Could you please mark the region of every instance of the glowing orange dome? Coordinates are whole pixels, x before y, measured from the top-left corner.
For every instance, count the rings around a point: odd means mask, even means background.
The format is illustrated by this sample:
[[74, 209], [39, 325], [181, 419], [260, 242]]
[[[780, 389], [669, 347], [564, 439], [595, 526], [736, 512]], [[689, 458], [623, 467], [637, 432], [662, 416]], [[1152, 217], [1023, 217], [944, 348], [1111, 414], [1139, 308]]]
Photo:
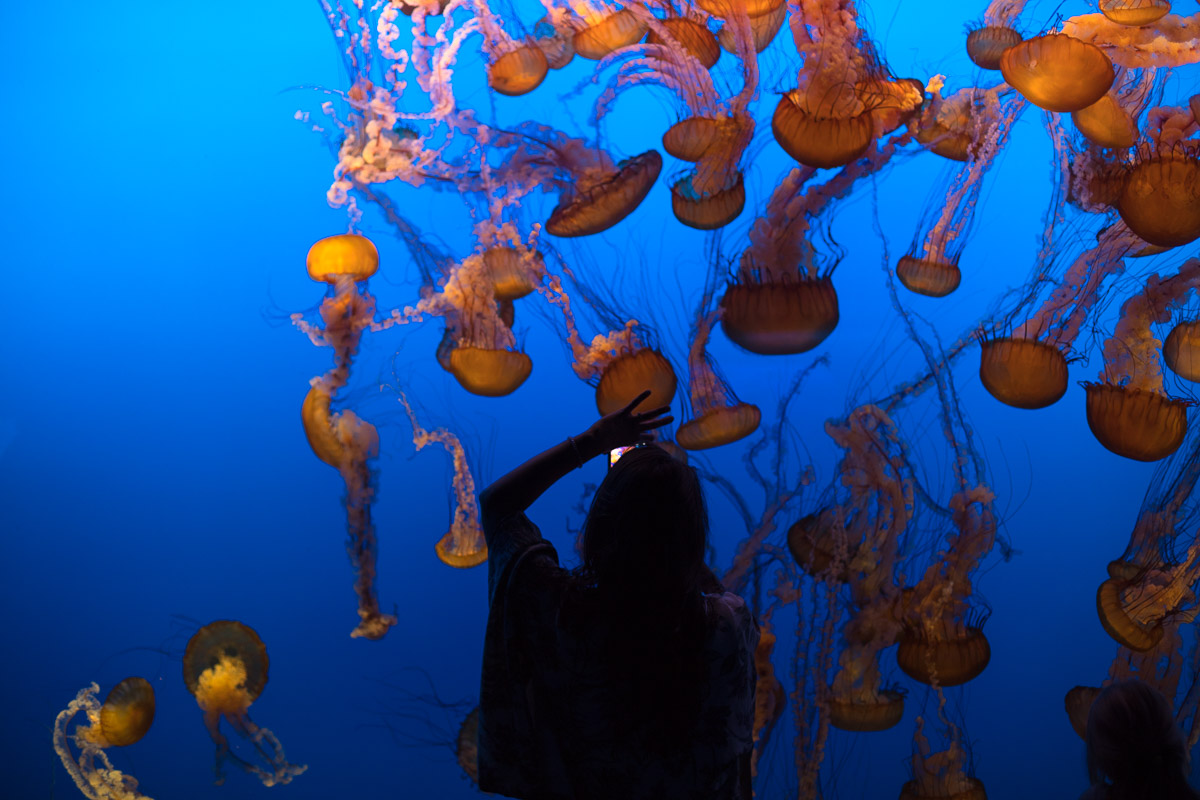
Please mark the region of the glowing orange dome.
[[987, 391], [1000, 402], [1017, 408], [1030, 409], [1044, 408], [1056, 402], [1064, 395], [1067, 388], [1068, 370], [1065, 358], [1059, 349], [1051, 345], [1031, 339], [1005, 337], [984, 341], [981, 348], [980, 378]]
[[721, 326], [730, 340], [751, 352], [767, 355], [803, 353], [819, 345], [835, 328], [839, 319], [837, 295], [830, 278], [826, 277], [779, 284], [740, 283], [729, 286], [720, 303], [722, 311]]
[[1106, 383], [1086, 383], [1088, 424], [1096, 438], [1104, 447], [1119, 455], [1139, 461], [1157, 461], [1170, 455], [1180, 446], [1186, 433], [1187, 402], [1170, 398], [1161, 393], [1123, 387]]
[[[779, 2], [775, 5], [757, 14], [751, 13], [748, 17], [755, 53], [762, 53], [776, 37], [787, 17], [787, 2]], [[718, 40], [724, 50], [732, 54], [736, 54], [736, 44], [733, 26], [727, 22], [718, 32]], [[751, 6], [760, 7], [761, 3], [751, 2]]]
[[1166, 152], [1142, 158], [1129, 170], [1116, 206], [1121, 218], [1132, 231], [1148, 243], [1169, 247], [1187, 244], [1200, 237], [1200, 152], [1192, 148], [1179, 147]]
[[925, 684], [946, 687], [961, 685], [980, 675], [990, 661], [990, 644], [979, 627], [967, 627], [962, 630], [955, 630], [953, 626], [947, 626], [934, 638], [915, 628], [906, 628], [900, 637], [897, 658], [898, 667], [913, 679]]
[[1117, 149], [1126, 149], [1132, 147], [1137, 141], [1138, 133], [1135, 123], [1110, 92], [1106, 94], [1093, 104], [1072, 113], [1072, 119], [1077, 129], [1091, 142], [1101, 147]]
[[[719, 59], [721, 50], [716, 37], [702, 22], [687, 17], [671, 16], [659, 21], [683, 49], [699, 61], [705, 69], [711, 69]], [[647, 34], [647, 44], [661, 45], [667, 43], [652, 30]]]
[[1026, 40], [1005, 50], [1001, 58], [1001, 70], [1006, 81], [1031, 102], [1046, 110], [1060, 112], [1077, 111], [1098, 101], [1111, 88], [1115, 75], [1112, 63], [1101, 49], [1093, 45], [1063, 34], [1049, 34]]
[[711, 195], [699, 195], [692, 187], [692, 175], [685, 175], [672, 184], [671, 191], [672, 209], [677, 219], [687, 226], [701, 230], [712, 230], [723, 227], [738, 217], [744, 208], [745, 202], [745, 191], [741, 172], [739, 170], [733, 185]]
[[1104, 16], [1113, 22], [1123, 26], [1138, 27], [1149, 25], [1157, 21], [1170, 12], [1172, 4], [1167, 0], [1100, 0], [1099, 7]]
[[309, 277], [314, 280], [329, 283], [337, 283], [339, 279], [350, 278], [356, 281], [363, 281], [374, 275], [378, 268], [379, 258], [377, 249], [371, 240], [364, 236], [347, 233], [323, 238], [312, 245], [307, 255], [306, 261]]
[[1005, 50], [1020, 43], [1022, 39], [1022, 35], [1010, 27], [1002, 25], [988, 25], [971, 30], [967, 37], [966, 47], [969, 58], [979, 67], [989, 70], [1001, 70], [1001, 58]]
[[793, 89], [781, 97], [772, 118], [772, 129], [775, 139], [789, 156], [802, 164], [817, 168], [832, 168], [844, 166], [859, 157], [866, 151], [874, 137], [873, 118], [868, 110], [847, 118], [829, 118], [816, 116], [801, 108], [799, 91]]
[[1131, 617], [1122, 601], [1121, 592], [1131, 584], [1110, 578], [1101, 583], [1096, 598], [1098, 616], [1104, 630], [1118, 643], [1132, 650], [1143, 652], [1150, 650], [1161, 640], [1164, 633], [1160, 620], [1150, 624], [1141, 623]]
[[[529, 266], [521, 252], [511, 247], [496, 246], [484, 251], [482, 257], [492, 283], [493, 295], [497, 301], [513, 301], [527, 296], [536, 288], [534, 268]], [[543, 261], [541, 253], [534, 250], [530, 256], [539, 268]]]
[[646, 411], [671, 404], [677, 387], [677, 378], [669, 362], [658, 351], [647, 348], [641, 348], [617, 357], [604, 369], [596, 389], [596, 404], [601, 415], [607, 415], [623, 408], [645, 390], [650, 389], [651, 395], [638, 406], [639, 411]]
[[1180, 377], [1193, 382], [1200, 382], [1200, 320], [1190, 320], [1178, 323], [1167, 336], [1163, 346], [1163, 355], [1165, 364]]
[[[244, 669], [244, 680], [237, 686], [236, 697], [212, 697], [213, 709], [222, 713], [235, 711], [241, 712], [262, 693], [268, 679], [269, 660], [265, 645], [253, 629], [236, 620], [217, 620], [201, 628], [188, 642], [183, 659], [183, 678], [190, 693], [202, 699], [202, 678], [206, 672], [217, 669], [226, 663], [238, 662]], [[225, 700], [234, 704], [227, 706]]]
[[717, 447], [737, 441], [753, 433], [758, 427], [761, 417], [760, 409], [752, 404], [740, 403], [734, 406], [715, 408], [681, 426], [675, 436], [679, 446], [687, 450], [701, 450]]
[[584, 58], [598, 61], [616, 50], [636, 43], [646, 34], [647, 25], [632, 12], [622, 9], [584, 22], [574, 35], [573, 42], [575, 53]]
[[549, 69], [549, 64], [545, 54], [537, 45], [529, 43], [523, 43], [514, 49], [502, 54], [488, 66], [488, 85], [497, 93], [508, 96], [518, 96], [526, 94], [537, 88], [544, 81]]
[[527, 354], [515, 351], [466, 346], [453, 349], [450, 354], [448, 370], [465, 390], [473, 394], [490, 397], [497, 397], [509, 394], [521, 386], [531, 373], [532, 361]]
[[154, 720], [156, 707], [155, 696], [152, 686], [146, 679], [139, 677], [130, 677], [123, 680], [110, 690], [100, 711], [99, 727], [105, 746], [127, 746], [140, 740], [148, 731]]
[[710, 150], [734, 138], [740, 124], [729, 117], [709, 117], [699, 116], [686, 118], [672, 125], [662, 136], [663, 148], [669, 154], [684, 161], [697, 162]]

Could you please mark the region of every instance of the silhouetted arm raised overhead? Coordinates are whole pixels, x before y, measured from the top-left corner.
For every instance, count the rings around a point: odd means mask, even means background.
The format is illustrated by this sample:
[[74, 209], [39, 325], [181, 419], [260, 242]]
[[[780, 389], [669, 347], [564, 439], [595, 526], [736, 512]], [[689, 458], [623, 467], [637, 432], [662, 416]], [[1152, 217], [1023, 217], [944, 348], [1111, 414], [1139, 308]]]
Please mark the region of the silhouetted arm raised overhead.
[[535, 456], [495, 481], [480, 493], [479, 502], [484, 531], [489, 540], [497, 522], [511, 515], [523, 512], [552, 485], [573, 469], [580, 467], [590, 459], [616, 448], [653, 442], [651, 430], [673, 422], [667, 406], [636, 414], [633, 409], [651, 393], [648, 389], [623, 409], [603, 417], [578, 436], [571, 437]]

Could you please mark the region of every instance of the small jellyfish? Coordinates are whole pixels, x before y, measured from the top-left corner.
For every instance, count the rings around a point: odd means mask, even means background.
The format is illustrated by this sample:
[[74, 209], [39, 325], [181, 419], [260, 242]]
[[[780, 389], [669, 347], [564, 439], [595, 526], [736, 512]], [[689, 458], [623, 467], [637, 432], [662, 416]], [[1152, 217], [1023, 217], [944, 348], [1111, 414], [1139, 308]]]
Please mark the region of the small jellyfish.
[[593, 60], [600, 60], [614, 51], [638, 42], [647, 33], [647, 24], [642, 15], [628, 8], [619, 8], [602, 0], [570, 0], [575, 30], [573, 41], [574, 51], [581, 57]]
[[900, 637], [896, 656], [898, 665], [911, 678], [925, 684], [948, 687], [966, 683], [981, 674], [990, 661], [991, 652], [989, 643], [982, 629], [983, 621], [941, 621], [932, 625], [915, 625], [906, 627]]
[[1099, 5], [1101, 11], [1106, 18], [1120, 25], [1135, 27], [1145, 26], [1156, 22], [1171, 11], [1171, 3], [1167, 0], [1100, 0]]
[[716, 311], [706, 311], [710, 298], [706, 296], [694, 329], [692, 345], [689, 351], [689, 389], [693, 418], [679, 427], [676, 437], [678, 444], [686, 450], [702, 450], [720, 446], [740, 440], [757, 430], [761, 417], [759, 408], [751, 404], [740, 402], [726, 383], [716, 372], [714, 364], [706, 349], [717, 315]]
[[527, 94], [537, 88], [544, 80], [549, 70], [549, 63], [546, 55], [533, 36], [514, 38], [505, 30], [503, 18], [492, 11], [486, 0], [473, 0], [472, 5], [483, 39], [482, 49], [487, 61], [487, 80], [490, 89], [504, 96], [518, 96]]
[[1086, 740], [1087, 722], [1091, 706], [1096, 697], [1101, 691], [1101, 687], [1083, 686], [1076, 686], [1068, 691], [1064, 699], [1065, 709], [1072, 727], [1080, 739]]
[[1021, 42], [1023, 37], [1015, 28], [1017, 20], [1025, 4], [1025, 0], [992, 0], [985, 11], [982, 25], [972, 27], [969, 31], [966, 42], [966, 47], [969, 58], [979, 67], [990, 70], [999, 70], [1001, 58], [1005, 50]]
[[1100, 48], [1065, 34], [1047, 34], [1026, 40], [1005, 50], [1001, 58], [1001, 70], [1005, 80], [1031, 102], [1048, 111], [1066, 112], [1077, 111], [1093, 104], [1108, 92], [1115, 77], [1113, 64]]
[[[114, 769], [104, 749], [131, 745], [142, 739], [152, 725], [155, 714], [155, 696], [151, 684], [142, 677], [130, 677], [113, 686], [102, 705], [95, 699], [100, 687], [94, 683], [83, 689], [56, 718], [53, 734], [54, 749], [81, 793], [90, 800], [150, 800], [138, 791], [138, 781], [133, 777]], [[78, 724], [73, 733], [67, 733], [74, 716], [83, 711], [89, 724]], [[78, 756], [72, 754], [71, 743], [80, 751]]]
[[945, 750], [934, 753], [924, 733], [924, 720], [919, 717], [914, 735], [915, 751], [912, 758], [913, 779], [903, 785], [899, 796], [900, 800], [986, 800], [987, 795], [982, 781], [969, 775], [969, 757], [962, 744], [963, 732], [956, 727], [951, 726], [950, 740]]
[[[203, 713], [204, 724], [217, 747], [215, 768], [216, 785], [224, 782], [222, 766], [227, 759], [267, 786], [290, 783], [294, 777], [304, 772], [308, 766], [289, 763], [278, 739], [271, 731], [254, 723], [248, 715], [248, 708], [262, 692], [267, 682], [269, 661], [265, 645], [254, 630], [238, 621], [217, 620], [201, 628], [188, 642], [183, 661], [183, 677], [186, 687], [195, 697]], [[266, 767], [246, 761], [234, 753], [219, 727], [223, 717], [242, 738], [250, 742]]]
[[479, 521], [479, 512], [474, 482], [462, 443], [454, 433], [444, 428], [426, 430], [418, 423], [415, 412], [405, 395], [399, 392], [399, 400], [409, 418], [413, 428], [413, 442], [418, 451], [430, 444], [436, 443], [441, 445], [452, 455], [454, 474], [452, 487], [455, 498], [455, 505], [450, 530], [436, 543], [435, 550], [439, 560], [452, 567], [469, 568], [485, 563], [488, 552], [485, 537]]
[[[682, 50], [702, 65], [704, 69], [710, 69], [718, 62], [721, 52], [721, 48], [716, 37], [705, 24], [703, 18], [698, 16], [680, 16], [669, 8], [667, 17], [657, 22]], [[646, 38], [646, 43], [652, 45], [668, 45], [666, 38], [652, 28]]]
[[1165, 365], [1183, 379], [1194, 382], [1200, 382], [1200, 320], [1190, 319], [1179, 322], [1173, 327], [1163, 344], [1163, 356]]

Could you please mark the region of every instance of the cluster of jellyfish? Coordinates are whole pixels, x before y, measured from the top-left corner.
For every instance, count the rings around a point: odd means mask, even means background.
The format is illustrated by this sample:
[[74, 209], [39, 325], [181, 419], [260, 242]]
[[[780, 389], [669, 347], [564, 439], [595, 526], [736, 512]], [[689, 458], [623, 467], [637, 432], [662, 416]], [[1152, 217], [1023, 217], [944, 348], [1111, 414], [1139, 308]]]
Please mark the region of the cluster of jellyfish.
[[[867, 735], [897, 726], [920, 691], [904, 800], [986, 798], [953, 690], [985, 672], [991, 657], [985, 622], [993, 611], [975, 589], [987, 561], [1012, 553], [999, 528], [996, 499], [948, 365], [977, 352], [980, 380], [994, 400], [1022, 410], [1058, 403], [1100, 308], [1119, 303], [1119, 322], [1102, 344], [1103, 369], [1086, 387], [1086, 425], [1115, 455], [1160, 461], [1128, 546], [1098, 583], [1096, 607], [1101, 626], [1117, 642], [1107, 682], [1137, 676], [1162, 690], [1175, 705], [1191, 746], [1200, 738], [1200, 651], [1188, 653], [1181, 631], [1198, 610], [1200, 435], [1188, 426], [1189, 397], [1168, 392], [1163, 365], [1184, 385], [1200, 381], [1200, 317], [1187, 304], [1200, 287], [1200, 93], [1174, 105], [1173, 69], [1200, 62], [1200, 15], [1175, 15], [1168, 0], [1100, 0], [1098, 12], [1061, 18], [1048, 30], [1022, 19], [1024, 0], [993, 0], [962, 43], [978, 72], [970, 85], [948, 86], [943, 76], [897, 77], [861, 23], [855, 0], [543, 0], [545, 15], [533, 22], [492, 0], [320, 0], [347, 76], [320, 108], [296, 116], [329, 141], [336, 158], [326, 200], [347, 210], [348, 230], [318, 239], [307, 252], [307, 276], [325, 286], [316, 314], [292, 315], [312, 344], [332, 349], [332, 367], [297, 394], [302, 426], [314, 456], [335, 469], [345, 486], [346, 533], [358, 611], [351, 635], [377, 641], [398, 623], [380, 607], [372, 513], [380, 445], [377, 427], [347, 406], [352, 367], [363, 338], [440, 321], [441, 342], [430, 356], [463, 390], [481, 398], [517, 393], [535, 366], [514, 332], [518, 304], [555, 319], [575, 376], [592, 386], [601, 415], [622, 407], [648, 388], [647, 408], [680, 402], [685, 422], [660, 443], [678, 457], [743, 442], [750, 477], [765, 490], [761, 505], [747, 500], [729, 479], [703, 473], [735, 504], [747, 528], [731, 564], [719, 572], [726, 587], [747, 597], [762, 630], [756, 664], [755, 773], [763, 772], [768, 744], [785, 712], [791, 713], [794, 793], [817, 797], [831, 730]], [[910, 244], [880, 275], [923, 370], [890, 392], [855, 400], [846, 416], [827, 421], [824, 433], [840, 454], [821, 490], [787, 424], [789, 404], [803, 392], [803, 373], [773, 412], [740, 399], [708, 350], [715, 334], [757, 359], [814, 352], [840, 321], [835, 269], [844, 255], [828, 235], [837, 207], [917, 154], [947, 171], [938, 200], [928, 204]], [[678, 119], [661, 133], [662, 150], [675, 164], [667, 178], [673, 217], [684, 227], [712, 232], [708, 278], [691, 320], [686, 351], [668, 352], [651, 325], [622, 309], [563, 247], [567, 239], [592, 238], [637, 213], [667, 163], [656, 149], [623, 158], [590, 139], [530, 121], [501, 127], [482, 104], [462, 107], [452, 87], [456, 70], [477, 68], [465, 55], [477, 46], [489, 91], [503, 98], [536, 95], [551, 70], [576, 70], [584, 86], [600, 86], [588, 120], [597, 130], [623, 94], [645, 87], [668, 98]], [[925, 334], [905, 307], [911, 295], [943, 299], [973, 280], [964, 257], [972, 225], [1017, 120], [1040, 113], [1053, 147], [1051, 194], [1041, 248], [1021, 289], [946, 347]], [[235, 621], [215, 623], [196, 635], [185, 659], [185, 680], [217, 745], [218, 771], [227, 760], [271, 785], [304, 770], [286, 762], [277, 739], [245, 713], [266, 682], [266, 654], [257, 634]], [[140, 798], [134, 779], [113, 770], [103, 751], [144, 735], [153, 717], [153, 694], [143, 679], [118, 684], [101, 707], [87, 687], [58, 719], [54, 746], [86, 797]], [[415, 449], [436, 442], [451, 456], [454, 473], [449, 529], [430, 538], [435, 558], [450, 568], [471, 569], [487, 561], [468, 452], [450, 429], [423, 427], [416, 406], [402, 391]], [[403, 216], [394, 188], [451, 189], [472, 218], [470, 251], [447, 254]], [[952, 464], [950, 480], [936, 481], [920, 469], [904, 411], [926, 393], [939, 421], [930, 446]], [[420, 290], [403, 308], [379, 308], [367, 284], [381, 270], [415, 264]], [[794, 162], [766, 196], [748, 197], [744, 169], [755, 152], [776, 146]], [[360, 227], [364, 214], [379, 215], [403, 247], [402, 265], [389, 264]], [[776, 615], [787, 614], [806, 630], [794, 638], [793, 670], [776, 669]], [[1080, 686], [1066, 694], [1068, 719], [1081, 734], [1098, 687]], [[473, 777], [476, 712], [467, 715], [456, 738], [459, 764]], [[764, 94], [763, 70], [787, 85], [760, 131], [757, 101]], [[235, 757], [218, 723], [253, 743], [261, 765]], [[548, 216], [534, 218], [532, 199], [548, 193], [556, 202]], [[67, 734], [72, 716], [85, 711], [89, 725]]]

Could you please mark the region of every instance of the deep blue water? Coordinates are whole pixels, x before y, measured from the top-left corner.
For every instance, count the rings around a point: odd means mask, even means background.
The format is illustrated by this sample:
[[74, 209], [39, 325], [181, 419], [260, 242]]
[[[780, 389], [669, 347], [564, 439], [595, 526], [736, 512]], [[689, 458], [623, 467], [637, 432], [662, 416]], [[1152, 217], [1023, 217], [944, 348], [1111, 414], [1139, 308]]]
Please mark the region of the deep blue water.
[[[298, 414], [309, 378], [327, 369], [331, 358], [290, 325], [289, 313], [314, 310], [324, 289], [304, 275], [304, 254], [313, 240], [346, 230], [346, 214], [324, 201], [335, 158], [294, 112], [315, 112], [326, 97], [313, 87], [347, 88], [339, 59], [318, 4], [268, 0], [249, 4], [68, 3], [7, 8], [3, 48], [4, 281], [0, 434], [0, 606], [3, 612], [0, 749], [5, 798], [78, 797], [49, 743], [53, 719], [81, 687], [140, 673], [157, 689], [157, 720], [145, 740], [112, 755], [156, 799], [259, 797], [266, 790], [240, 772], [212, 786], [213, 746], [180, 676], [182, 647], [198, 626], [218, 618], [240, 619], [256, 629], [270, 650], [270, 682], [251, 711], [309, 771], [270, 794], [298, 798], [469, 797], [476, 793], [455, 763], [451, 739], [477, 694], [486, 605], [486, 569], [450, 570], [433, 553], [450, 520], [449, 459], [435, 447], [414, 454], [410, 428], [390, 389], [403, 386], [427, 426], [448, 426], [463, 436], [479, 486], [595, 419], [591, 388], [573, 376], [552, 313], [518, 308], [518, 328], [536, 367], [527, 383], [510, 397], [469, 397], [433, 360], [440, 322], [367, 337], [344, 400], [381, 431], [378, 471], [379, 598], [400, 623], [379, 643], [349, 638], [355, 619], [339, 477], [308, 449]], [[1091, 361], [1073, 364], [1067, 397], [1040, 413], [1002, 407], [981, 389], [974, 348], [953, 367], [961, 405], [974, 428], [1016, 557], [1006, 563], [993, 554], [975, 585], [991, 607], [992, 662], [980, 678], [950, 694], [972, 742], [976, 772], [993, 798], [1074, 797], [1084, 788], [1083, 748], [1062, 712], [1067, 688], [1103, 680], [1117, 647], [1097, 623], [1093, 600], [1106, 563], [1123, 550], [1154, 469], [1104, 451], [1088, 431], [1079, 380], [1094, 380], [1101, 367], [1098, 347], [1124, 295], [1116, 295], [1080, 341]], [[921, 364], [886, 294], [876, 205], [892, 262], [908, 247], [920, 216], [950, 175], [945, 161], [924, 153], [904, 160], [839, 207], [832, 232], [848, 253], [834, 274], [841, 301], [841, 324], [817, 352], [777, 359], [747, 355], [716, 334], [711, 352], [740, 396], [772, 414], [793, 376], [824, 354], [788, 417], [805, 449], [791, 452], [791, 469], [812, 465], [814, 497], [834, 479], [835, 456], [821, 425], [915, 375]], [[986, 188], [963, 262], [963, 286], [947, 299], [903, 297], [948, 343], [987, 313], [1000, 293], [1023, 282], [1037, 252], [1049, 190], [1050, 146], [1040, 113], [1031, 108], [1019, 120]], [[604, 235], [581, 241], [578, 259], [600, 280], [621, 284], [626, 314], [649, 314], [681, 371], [692, 302], [706, 272], [705, 236], [671, 219], [666, 181], [660, 180], [637, 213]], [[963, 24], [981, 16], [984, 4], [864, 3], [863, 18], [898, 76], [946, 74], [953, 89], [977, 75], [963, 53]], [[907, 778], [911, 736], [923, 693], [916, 685], [903, 723], [882, 735], [832, 734], [822, 774], [832, 798], [892, 798]], [[579, 61], [524, 99], [492, 98], [484, 91], [476, 40], [459, 62], [460, 102], [505, 125], [531, 118], [577, 132], [596, 88], [558, 102], [588, 75]], [[640, 88], [623, 96], [605, 128], [613, 151], [628, 155], [653, 147], [675, 112], [660, 92]], [[461, 258], [469, 248], [469, 217], [453, 193], [404, 187], [392, 195], [410, 220]], [[382, 271], [370, 283], [382, 309], [413, 302], [418, 279], [408, 254], [380, 218], [369, 213], [361, 229], [381, 247]], [[530, 512], [561, 553], [571, 553], [577, 503], [605, 469], [598, 461], [557, 484]], [[949, 487], [949, 463], [931, 395], [899, 414], [899, 423], [931, 485]], [[791, 165], [761, 123], [747, 174], [748, 208], [724, 236], [739, 243], [770, 190]], [[709, 489], [718, 566], [726, 566], [745, 531], [737, 511], [719, 491]], [[762, 796], [781, 797], [791, 762], [786, 715], [764, 760]], [[708, 465], [740, 487], [757, 515], [762, 500], [733, 445], [710, 455]], [[1022, 20], [1029, 31], [1051, 22], [1058, 5], [1031, 1]], [[1192, 247], [1138, 264], [1139, 274], [1177, 268]], [[791, 634], [782, 630], [776, 669], [787, 674]], [[1083, 226], [1065, 235], [1064, 249], [1091, 244]], [[767, 52], [781, 77], [786, 34]], [[530, 219], [544, 219], [555, 199], [533, 199]], [[767, 114], [787, 78], [761, 89]], [[1178, 70], [1174, 86], [1196, 86], [1196, 67]], [[1066, 3], [1061, 14], [1085, 13], [1087, 3]]]

